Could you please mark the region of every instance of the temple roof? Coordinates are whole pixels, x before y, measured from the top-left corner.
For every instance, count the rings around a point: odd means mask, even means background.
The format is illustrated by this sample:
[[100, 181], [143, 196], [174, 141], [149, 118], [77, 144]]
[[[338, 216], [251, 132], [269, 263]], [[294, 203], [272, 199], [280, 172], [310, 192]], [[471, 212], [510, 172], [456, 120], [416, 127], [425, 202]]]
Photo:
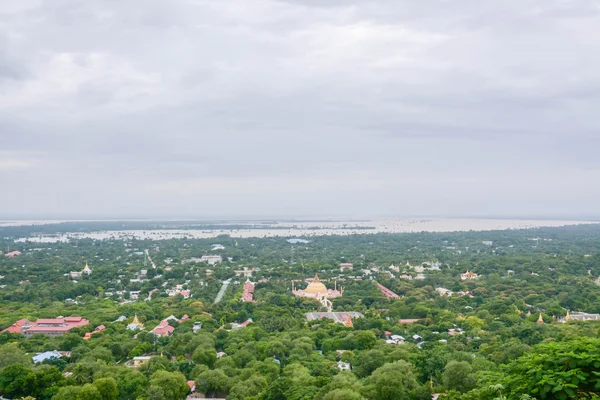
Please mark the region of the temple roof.
[[327, 289], [325, 285], [321, 282], [318, 276], [318, 274], [316, 274], [314, 280], [309, 284], [305, 290], [305, 292], [310, 293], [327, 293]]

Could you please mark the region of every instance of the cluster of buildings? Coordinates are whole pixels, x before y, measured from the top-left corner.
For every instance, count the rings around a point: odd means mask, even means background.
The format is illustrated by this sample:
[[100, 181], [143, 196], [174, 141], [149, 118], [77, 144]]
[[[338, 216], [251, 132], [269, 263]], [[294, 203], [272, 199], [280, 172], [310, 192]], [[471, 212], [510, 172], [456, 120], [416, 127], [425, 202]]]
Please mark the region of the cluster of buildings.
[[351, 263], [342, 263], [341, 262], [340, 267], [341, 272], [344, 272], [346, 270], [352, 270], [353, 268], [353, 264]]
[[414, 277], [405, 273], [400, 276], [401, 279], [410, 280], [414, 280], [412, 279], [419, 280], [423, 280], [425, 279], [425, 275], [423, 273], [419, 273], [414, 276]]
[[440, 287], [435, 289], [437, 293], [441, 296], [446, 297], [450, 297], [454, 294], [456, 294], [461, 297], [466, 296], [472, 297], [472, 295], [471, 291], [464, 291], [452, 292], [452, 291], [445, 288]]
[[45, 334], [51, 336], [60, 336], [67, 333], [72, 329], [90, 324], [88, 320], [81, 317], [73, 316], [71, 317], [61, 317], [49, 319], [47, 318], [40, 318], [34, 322], [24, 319], [19, 320], [9, 327], [3, 330], [1, 333], [7, 332], [19, 334], [22, 334], [27, 337], [30, 337], [35, 334]]
[[386, 336], [386, 342], [387, 344], [396, 345], [403, 344], [405, 343], [405, 339], [403, 336], [399, 335], [395, 335], [388, 331], [385, 332]]
[[183, 264], [187, 263], [196, 262], [209, 263], [207, 264], [212, 265], [223, 262], [222, 261], [222, 256], [218, 255], [205, 255], [199, 258], [195, 257], [194, 257], [182, 261]]
[[571, 313], [567, 311], [566, 317], [558, 319], [558, 322], [565, 323], [571, 321], [600, 321], [600, 314], [593, 314], [581, 312], [575, 312]]
[[358, 312], [313, 312], [311, 313], [306, 313], [305, 315], [307, 321], [319, 320], [324, 319], [329, 319], [334, 321], [334, 322], [342, 324], [349, 327], [353, 327], [352, 319], [361, 318], [365, 316]]
[[166, 294], [170, 297], [173, 297], [177, 295], [182, 295], [184, 299], [185, 297], [186, 299], [190, 297], [191, 297], [191, 291], [187, 289], [183, 289], [183, 285], [176, 285], [175, 288], [166, 290]]

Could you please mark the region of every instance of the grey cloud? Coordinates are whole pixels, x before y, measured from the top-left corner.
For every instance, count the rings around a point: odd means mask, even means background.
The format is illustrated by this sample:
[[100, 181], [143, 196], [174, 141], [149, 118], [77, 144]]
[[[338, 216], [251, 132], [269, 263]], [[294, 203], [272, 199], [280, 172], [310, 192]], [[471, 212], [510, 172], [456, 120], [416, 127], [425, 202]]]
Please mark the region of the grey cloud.
[[[6, 214], [91, 215], [248, 214], [409, 214], [488, 215], [596, 213], [594, 198], [600, 195], [600, 174], [595, 154], [599, 129], [600, 45], [600, 9], [595, 1], [448, 1], [260, 0], [183, 0], [167, 3], [159, 0], [91, 2], [72, 0], [25, 0], [0, 9], [0, 39], [0, 185], [12, 187], [8, 196], [0, 196], [0, 207]], [[81, 201], [84, 193], [93, 194], [93, 200]]]

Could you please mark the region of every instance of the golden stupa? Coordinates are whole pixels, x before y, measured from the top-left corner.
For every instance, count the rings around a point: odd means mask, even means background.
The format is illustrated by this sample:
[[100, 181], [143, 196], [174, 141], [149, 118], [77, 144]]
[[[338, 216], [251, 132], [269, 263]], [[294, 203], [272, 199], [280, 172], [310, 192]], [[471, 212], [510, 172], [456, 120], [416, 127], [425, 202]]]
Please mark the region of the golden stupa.
[[316, 274], [314, 279], [307, 287], [304, 291], [308, 293], [327, 293], [328, 291], [326, 287], [320, 280], [318, 276], [318, 274]]
[[144, 328], [144, 326], [139, 320], [137, 316], [138, 315], [135, 315], [133, 320], [132, 323], [133, 324], [137, 325], [141, 328]]

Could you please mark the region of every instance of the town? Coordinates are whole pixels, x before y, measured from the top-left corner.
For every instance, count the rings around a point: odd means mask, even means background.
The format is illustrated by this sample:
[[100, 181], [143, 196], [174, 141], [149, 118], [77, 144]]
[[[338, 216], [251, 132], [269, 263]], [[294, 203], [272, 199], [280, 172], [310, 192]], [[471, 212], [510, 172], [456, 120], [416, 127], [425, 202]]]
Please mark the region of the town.
[[[519, 377], [500, 373], [500, 368], [518, 369], [519, 363], [546, 343], [562, 343], [565, 336], [577, 333], [583, 347], [592, 342], [600, 330], [600, 253], [600, 230], [596, 224], [566, 228], [540, 228], [533, 233], [528, 230], [451, 233], [389, 234], [295, 238], [241, 238], [144, 240], [136, 239], [74, 239], [66, 242], [44, 243], [10, 238], [11, 230], [4, 231], [0, 259], [0, 372], [10, 380], [0, 379], [0, 393], [7, 398], [66, 399], [98, 392], [101, 399], [193, 399], [197, 398], [266, 399], [302, 399], [457, 398], [468, 393], [484, 399], [494, 395], [482, 380], [485, 375], [509, 391]], [[19, 384], [29, 373], [37, 376], [38, 386]], [[404, 378], [389, 382], [386, 374], [401, 374]]]

